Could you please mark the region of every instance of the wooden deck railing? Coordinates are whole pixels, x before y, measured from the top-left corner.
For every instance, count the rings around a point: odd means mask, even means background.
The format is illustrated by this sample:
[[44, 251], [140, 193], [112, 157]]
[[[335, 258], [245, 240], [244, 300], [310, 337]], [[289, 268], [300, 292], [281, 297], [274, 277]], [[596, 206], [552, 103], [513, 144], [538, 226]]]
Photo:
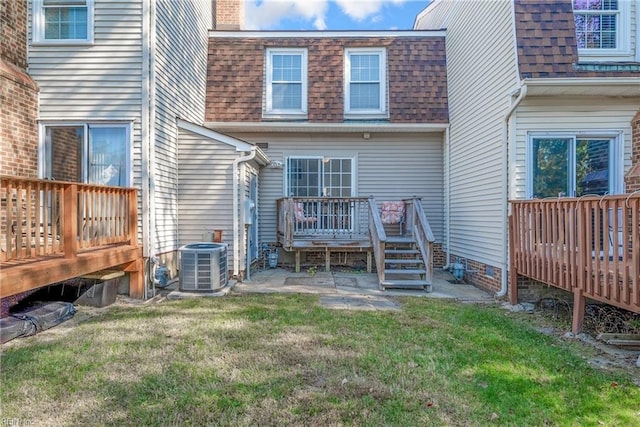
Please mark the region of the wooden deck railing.
[[375, 263], [379, 282], [382, 283], [385, 281], [385, 266], [386, 234], [376, 202], [372, 195], [369, 199], [368, 211], [369, 219], [369, 233], [370, 233], [373, 250]]
[[277, 199], [278, 225], [277, 231], [279, 241], [286, 247], [292, 247], [295, 239], [303, 239], [307, 238], [344, 240], [368, 238], [368, 199], [364, 197], [341, 197], [337, 198], [331, 197], [312, 198], [306, 197], [292, 197]]
[[565, 198], [538, 200], [511, 201], [512, 211], [510, 218], [511, 300], [517, 302], [517, 275], [524, 276], [574, 293], [574, 332], [581, 328], [585, 297], [636, 312], [640, 312], [640, 194], [635, 193], [630, 195], [604, 196], [587, 196], [580, 198]]
[[74, 258], [79, 250], [126, 243], [133, 245], [137, 245], [137, 189], [113, 187], [2, 176], [0, 180], [0, 261], [10, 261], [54, 255], [62, 255], [66, 258]]
[[423, 207], [419, 198], [415, 197], [413, 199], [405, 200], [407, 217], [406, 219], [407, 229], [412, 230], [413, 235], [421, 254], [426, 270], [425, 279], [432, 284], [433, 276], [433, 245], [435, 238], [425, 215]]

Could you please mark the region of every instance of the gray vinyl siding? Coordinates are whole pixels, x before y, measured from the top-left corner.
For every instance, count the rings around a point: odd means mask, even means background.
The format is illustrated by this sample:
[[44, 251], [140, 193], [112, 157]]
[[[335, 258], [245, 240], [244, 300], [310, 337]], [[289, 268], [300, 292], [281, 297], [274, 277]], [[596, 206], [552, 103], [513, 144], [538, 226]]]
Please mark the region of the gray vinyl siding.
[[235, 148], [192, 133], [181, 129], [178, 147], [178, 161], [180, 166], [178, 173], [178, 203], [179, 245], [202, 241], [204, 233], [222, 229], [223, 235], [223, 241], [229, 245], [228, 249], [229, 261], [232, 262], [233, 252], [233, 221], [232, 168], [233, 161], [240, 156]]
[[155, 138], [153, 142], [155, 153], [155, 227], [157, 251], [161, 253], [178, 249], [178, 227], [176, 219], [178, 207], [177, 191], [178, 187], [177, 142], [178, 132], [176, 122], [177, 117], [196, 123], [201, 123], [204, 117], [208, 31], [211, 27], [211, 0], [161, 0], [156, 2], [156, 38], [155, 73], [156, 93]]
[[623, 133], [623, 170], [617, 173], [626, 173], [631, 166], [632, 139], [632, 131], [630, 123], [640, 104], [639, 98], [615, 98], [593, 97], [568, 98], [560, 99], [545, 97], [526, 98], [516, 111], [516, 141], [515, 168], [517, 172], [512, 181], [512, 196], [519, 199], [526, 198], [526, 183], [528, 166], [526, 156], [526, 150], [529, 132], [570, 132], [585, 131]]
[[450, 226], [451, 252], [457, 256], [473, 259], [497, 267], [503, 259], [503, 244], [502, 237], [506, 226], [503, 221], [503, 198], [506, 190], [502, 180], [502, 172], [508, 166], [502, 162], [503, 120], [511, 102], [511, 94], [518, 86], [516, 56], [511, 1], [441, 0], [435, 4], [431, 13], [422, 14], [416, 24], [416, 29], [437, 29], [446, 26], [448, 36], [446, 44], [450, 127]]
[[[356, 195], [366, 197], [373, 195], [378, 202], [386, 200], [398, 200], [415, 196], [421, 197], [427, 218], [438, 242], [442, 242], [443, 226], [443, 190], [442, 155], [443, 137], [442, 133], [421, 134], [371, 134], [371, 139], [365, 141], [360, 134], [274, 134], [257, 136], [253, 134], [233, 135], [250, 142], [266, 142], [270, 145], [265, 151], [272, 161], [281, 161], [286, 167], [286, 157], [291, 156], [336, 156], [351, 157], [355, 158], [356, 180]], [[276, 238], [276, 200], [284, 196], [284, 182], [285, 168], [263, 168], [260, 175], [259, 188], [260, 223], [259, 234], [260, 242], [274, 242]]]

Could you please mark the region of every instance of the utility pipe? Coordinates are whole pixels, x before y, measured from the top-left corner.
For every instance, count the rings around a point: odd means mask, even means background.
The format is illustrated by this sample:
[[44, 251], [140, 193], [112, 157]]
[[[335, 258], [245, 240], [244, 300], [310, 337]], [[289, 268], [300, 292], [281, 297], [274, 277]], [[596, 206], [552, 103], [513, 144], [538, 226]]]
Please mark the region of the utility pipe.
[[503, 207], [502, 212], [502, 220], [503, 224], [502, 237], [502, 242], [503, 254], [501, 266], [502, 271], [501, 280], [501, 289], [495, 294], [495, 298], [501, 298], [506, 295], [508, 288], [508, 256], [509, 252], [508, 231], [508, 210], [509, 188], [509, 171], [508, 152], [510, 143], [509, 130], [509, 122], [513, 113], [527, 95], [527, 85], [521, 82], [517, 97], [512, 103], [504, 118], [502, 131], [503, 135], [502, 156], [502, 162], [503, 166], [502, 170], [503, 192], [502, 203]]
[[233, 178], [232, 183], [233, 211], [233, 251], [234, 255], [233, 266], [233, 274], [236, 278], [239, 278], [239, 261], [240, 251], [239, 244], [240, 240], [239, 207], [239, 179], [238, 172], [240, 163], [242, 163], [250, 161], [256, 157], [257, 151], [256, 147], [252, 147], [248, 155], [245, 155], [234, 159], [232, 169]]

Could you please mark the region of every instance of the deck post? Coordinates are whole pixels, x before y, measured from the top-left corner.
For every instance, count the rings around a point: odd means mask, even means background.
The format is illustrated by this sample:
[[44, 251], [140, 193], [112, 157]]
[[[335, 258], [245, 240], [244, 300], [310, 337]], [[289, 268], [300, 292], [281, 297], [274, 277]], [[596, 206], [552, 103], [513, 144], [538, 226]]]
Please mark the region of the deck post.
[[139, 258], [139, 259], [127, 264], [123, 270], [129, 273], [129, 294], [131, 298], [140, 299], [144, 298], [144, 262], [143, 258]]
[[78, 251], [78, 184], [69, 184], [64, 187], [63, 194], [63, 203], [65, 215], [63, 219], [63, 228], [64, 256], [66, 258], [76, 258]]
[[367, 251], [367, 272], [370, 273], [372, 272], [372, 253], [371, 251]]
[[300, 252], [301, 251], [297, 250], [295, 252], [295, 272], [298, 273], [300, 272]]
[[585, 310], [585, 305], [586, 299], [583, 294], [582, 290], [578, 288], [574, 288], [574, 299], [573, 310], [572, 331], [575, 335], [581, 332], [583, 326]]
[[133, 191], [129, 193], [128, 208], [128, 217], [129, 221], [127, 227], [128, 225], [128, 240], [130, 241], [130, 245], [134, 246], [137, 245], [138, 237], [138, 218], [137, 191]]
[[326, 272], [330, 272], [330, 251], [328, 247], [326, 248], [325, 249], [325, 270]]
[[515, 249], [516, 245], [515, 241], [514, 226], [514, 218], [513, 214], [509, 216], [509, 225], [508, 230], [509, 236], [508, 240], [509, 248], [509, 257], [508, 286], [510, 301], [511, 305], [518, 305], [518, 288], [517, 277]]

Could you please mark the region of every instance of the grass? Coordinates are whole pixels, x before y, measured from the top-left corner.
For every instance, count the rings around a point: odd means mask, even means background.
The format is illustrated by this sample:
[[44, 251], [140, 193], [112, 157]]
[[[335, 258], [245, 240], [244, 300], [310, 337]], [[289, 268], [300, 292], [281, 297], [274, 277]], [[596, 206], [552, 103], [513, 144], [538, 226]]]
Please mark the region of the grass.
[[628, 375], [594, 369], [582, 358], [575, 345], [536, 332], [531, 324], [494, 307], [479, 307], [421, 298], [401, 299], [402, 311], [332, 311], [319, 306], [315, 295], [237, 295], [220, 299], [182, 300], [140, 307], [116, 306], [71, 327], [63, 325], [35, 337], [11, 342], [2, 348], [2, 419], [18, 419], [33, 425], [323, 425], [411, 426], [416, 425], [640, 425], [640, 389]]

